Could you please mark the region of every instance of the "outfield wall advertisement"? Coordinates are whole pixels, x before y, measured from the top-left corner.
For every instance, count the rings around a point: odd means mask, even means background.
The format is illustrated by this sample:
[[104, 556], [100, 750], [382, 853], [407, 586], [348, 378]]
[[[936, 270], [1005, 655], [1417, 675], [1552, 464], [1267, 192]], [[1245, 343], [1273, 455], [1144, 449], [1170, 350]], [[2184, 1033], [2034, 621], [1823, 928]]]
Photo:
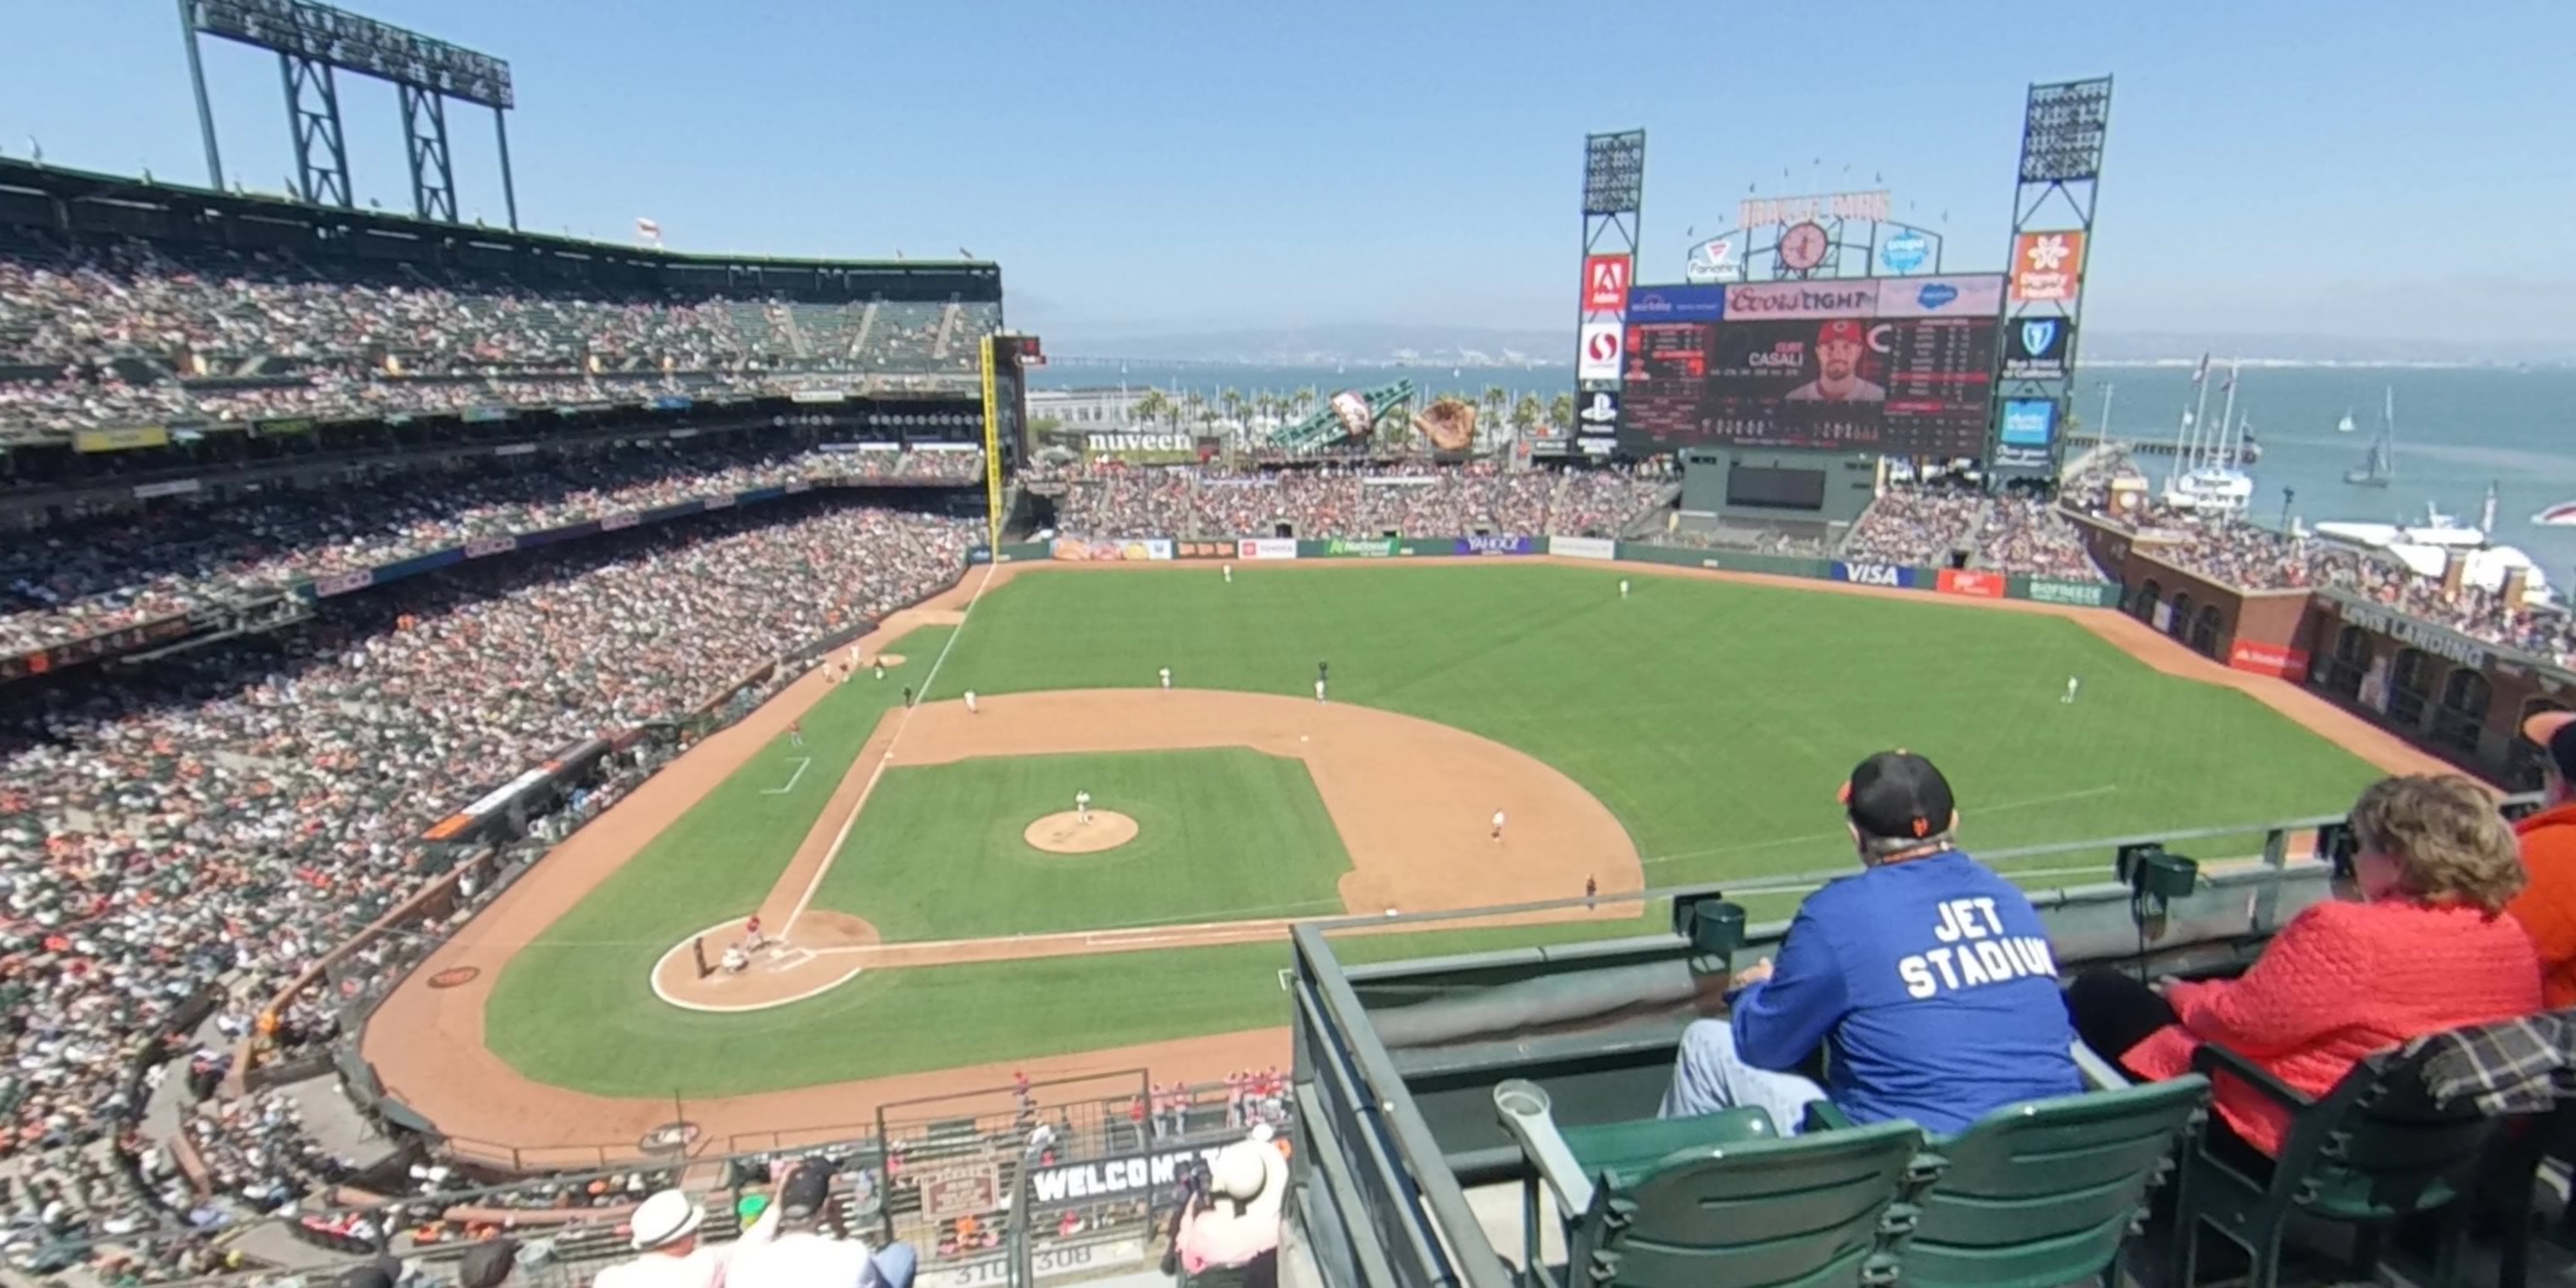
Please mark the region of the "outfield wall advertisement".
[[1175, 557], [1174, 541], [1167, 539], [1086, 540], [1059, 538], [1050, 544], [1050, 556], [1055, 560], [1069, 562], [1127, 562], [1168, 561]]
[[1298, 544], [1294, 539], [1278, 538], [1246, 538], [1237, 540], [1237, 557], [1246, 560], [1276, 560], [1295, 559], [1298, 555]]
[[1566, 557], [1596, 560], [1611, 560], [1617, 558], [1617, 543], [1610, 539], [1559, 536], [1549, 538], [1549, 553]]

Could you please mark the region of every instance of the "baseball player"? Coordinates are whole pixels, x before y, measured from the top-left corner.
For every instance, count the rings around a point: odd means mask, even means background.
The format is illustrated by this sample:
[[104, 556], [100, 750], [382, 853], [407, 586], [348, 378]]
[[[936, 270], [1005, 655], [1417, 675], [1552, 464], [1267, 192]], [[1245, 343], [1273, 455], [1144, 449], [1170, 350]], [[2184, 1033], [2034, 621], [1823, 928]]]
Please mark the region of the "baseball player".
[[744, 926], [742, 942], [746, 951], [755, 950], [762, 946], [765, 941], [762, 935], [761, 919], [755, 914], [748, 918]]
[[966, 690], [963, 694], [964, 707], [969, 711], [970, 715], [978, 713], [976, 693], [972, 690]]
[[1164, 666], [1159, 671], [1160, 687], [1166, 691], [1172, 688], [1172, 672], [1170, 667]]
[[2080, 690], [2080, 678], [2073, 676], [2067, 678], [2065, 690], [2061, 698], [2061, 704], [2071, 704], [2075, 702]]
[[1619, 581], [1619, 595], [1623, 600], [1629, 597], [1631, 588], [1631, 584], [1628, 579], [1624, 578]]
[[1078, 790], [1075, 800], [1077, 811], [1078, 824], [1088, 824], [1090, 817], [1091, 794], [1086, 790]]
[[801, 718], [792, 720], [788, 733], [792, 746], [801, 748], [805, 745], [801, 730]]
[[875, 661], [873, 670], [874, 678], [881, 681], [886, 675], [885, 667], [882, 656]]
[[1316, 700], [1320, 705], [1327, 701], [1326, 693], [1327, 687], [1326, 680], [1320, 677], [1314, 681], [1313, 687]]
[[1588, 875], [1585, 884], [1585, 898], [1587, 910], [1597, 909], [1597, 879]]
[[1502, 842], [1506, 820], [1505, 812], [1499, 809], [1494, 812], [1491, 821], [1491, 839], [1497, 843]]
[[1230, 585], [1232, 581], [1232, 568], [1230, 562], [1223, 565], [1222, 569], [1224, 582]]
[[912, 688], [908, 685], [903, 688], [902, 698], [904, 707], [908, 709], [913, 705], [914, 699]]

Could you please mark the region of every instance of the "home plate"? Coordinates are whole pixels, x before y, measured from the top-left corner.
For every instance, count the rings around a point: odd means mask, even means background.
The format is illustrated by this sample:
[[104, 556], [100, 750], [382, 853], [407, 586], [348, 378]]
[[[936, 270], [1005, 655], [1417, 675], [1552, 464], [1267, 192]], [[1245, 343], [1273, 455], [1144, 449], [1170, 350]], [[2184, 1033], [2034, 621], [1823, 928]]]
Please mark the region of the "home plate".
[[814, 960], [816, 955], [812, 950], [801, 948], [794, 948], [773, 955], [766, 968], [773, 972], [781, 972], [793, 969]]

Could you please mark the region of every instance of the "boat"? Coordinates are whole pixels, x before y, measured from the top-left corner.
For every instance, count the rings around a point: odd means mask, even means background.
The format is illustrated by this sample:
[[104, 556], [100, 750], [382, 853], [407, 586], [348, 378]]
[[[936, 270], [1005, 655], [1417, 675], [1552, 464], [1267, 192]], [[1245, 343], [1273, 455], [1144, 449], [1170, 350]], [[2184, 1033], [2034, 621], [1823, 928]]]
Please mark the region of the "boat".
[[2179, 510], [2210, 513], [2243, 513], [2250, 504], [2254, 490], [2253, 479], [2236, 465], [2250, 458], [2246, 452], [2245, 423], [2236, 413], [2237, 367], [2232, 363], [2225, 384], [2226, 400], [2218, 427], [2204, 437], [2200, 432], [2207, 394], [2205, 377], [2194, 377], [2199, 388], [2197, 406], [2185, 409], [2175, 449], [2178, 460], [2161, 498], [2166, 505]]
[[2379, 435], [2374, 438], [2361, 467], [2346, 471], [2345, 480], [2349, 485], [2386, 488], [2394, 482], [2393, 442], [2394, 438], [2393, 385], [2384, 391], [2383, 421]]
[[2356, 423], [2349, 407], [2343, 414], [2336, 425], [2336, 433], [2347, 434], [2354, 432], [2356, 428]]
[[2576, 526], [2576, 499], [2552, 505], [2533, 515], [2530, 521], [2536, 526]]

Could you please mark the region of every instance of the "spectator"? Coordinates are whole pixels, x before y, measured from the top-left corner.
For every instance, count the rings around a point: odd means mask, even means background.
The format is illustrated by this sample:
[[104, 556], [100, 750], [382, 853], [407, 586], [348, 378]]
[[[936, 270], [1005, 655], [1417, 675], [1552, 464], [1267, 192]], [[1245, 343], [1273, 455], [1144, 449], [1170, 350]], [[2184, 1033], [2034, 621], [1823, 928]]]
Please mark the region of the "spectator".
[[705, 1209], [682, 1190], [666, 1189], [650, 1196], [632, 1215], [630, 1245], [638, 1256], [600, 1271], [594, 1281], [598, 1288], [724, 1288], [734, 1259], [744, 1251], [769, 1241], [775, 1234], [780, 1214], [776, 1207], [769, 1208], [732, 1245], [703, 1245], [699, 1236]]
[[1216, 1269], [1246, 1269], [1246, 1284], [1275, 1285], [1283, 1206], [1289, 1182], [1287, 1163], [1274, 1142], [1269, 1126], [1255, 1127], [1249, 1138], [1227, 1146], [1211, 1161], [1209, 1193], [1193, 1197], [1181, 1213], [1173, 1248], [1179, 1267], [1192, 1278]]
[[[2503, 910], [2524, 882], [2510, 831], [2484, 788], [2462, 776], [2387, 777], [2364, 791], [2351, 811], [2359, 902], [2326, 902], [2302, 910], [2271, 942], [2240, 980], [2171, 981], [2154, 988], [2109, 970], [2087, 971], [2068, 992], [2067, 1007], [2086, 1043], [2142, 1079], [2170, 1079], [2189, 1071], [2198, 1045], [2213, 1042], [2246, 1057], [2303, 1096], [2322, 1096], [2362, 1058], [2424, 1034], [2528, 1014], [2540, 1007], [2541, 991], [2529, 936]], [[2279, 1153], [2289, 1117], [2279, 1104], [2222, 1075], [2217, 1080], [2212, 1138], [2229, 1153], [2248, 1162]]]
[[[1892, 750], [1861, 761], [1842, 791], [1846, 818], [1865, 870], [1820, 888], [1803, 902], [1774, 962], [1766, 958], [1733, 977], [1729, 1020], [1696, 1020], [1686, 1030], [1661, 1116], [1679, 1118], [1747, 1104], [1764, 1108], [1782, 1133], [1799, 1131], [1807, 1104], [1828, 1099], [1858, 1124], [1905, 1118], [1934, 1133], [1956, 1132], [2003, 1104], [2080, 1091], [2045, 929], [2021, 890], [1955, 847], [1958, 814], [1947, 779], [1924, 757]], [[1824, 1086], [1794, 1071], [1830, 1044], [1831, 1068]]]
[[777, 1200], [777, 1235], [766, 1243], [747, 1242], [733, 1260], [725, 1281], [732, 1288], [808, 1288], [812, 1285], [833, 1285], [837, 1288], [911, 1288], [918, 1260], [911, 1245], [895, 1241], [879, 1251], [849, 1234], [830, 1196], [831, 1169], [801, 1163], [782, 1187]]
[[519, 1244], [514, 1239], [498, 1238], [481, 1242], [466, 1252], [459, 1265], [456, 1288], [513, 1288], [522, 1281], [518, 1271]]
[[2576, 786], [2576, 713], [2544, 712], [2524, 721], [2520, 733], [2542, 750], [2544, 808], [2515, 824], [2521, 861], [2527, 884], [2507, 907], [2532, 940], [2543, 977], [2543, 1007], [2552, 1011], [2576, 1007]]

